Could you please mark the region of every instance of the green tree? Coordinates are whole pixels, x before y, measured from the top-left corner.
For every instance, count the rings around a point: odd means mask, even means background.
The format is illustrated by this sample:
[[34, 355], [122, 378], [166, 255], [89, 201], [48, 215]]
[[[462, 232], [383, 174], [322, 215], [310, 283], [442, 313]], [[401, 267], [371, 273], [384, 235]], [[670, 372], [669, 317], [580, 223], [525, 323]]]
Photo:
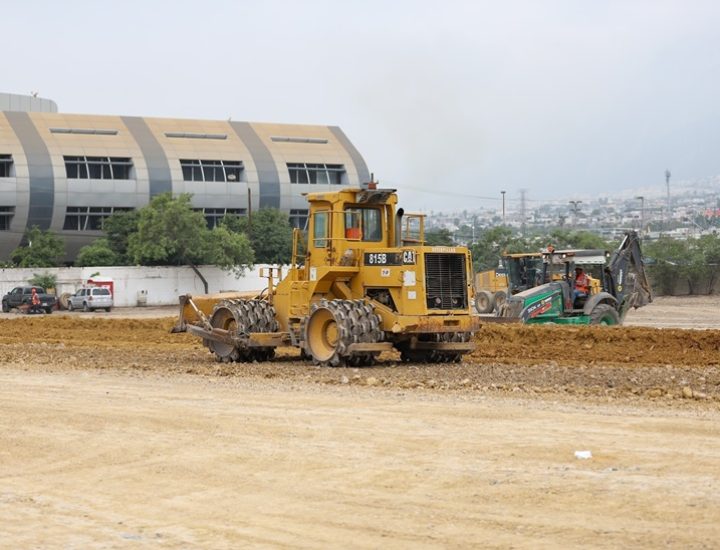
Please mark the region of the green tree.
[[254, 259], [254, 253], [249, 240], [245, 234], [241, 233], [235, 233], [220, 225], [207, 233], [207, 254], [204, 263], [217, 265], [223, 269], [234, 273], [236, 277], [241, 277], [246, 266], [253, 263]]
[[527, 252], [539, 248], [533, 244], [531, 240], [520, 237], [514, 235], [512, 229], [504, 226], [499, 226], [483, 230], [478, 234], [476, 243], [471, 248], [472, 257], [475, 271], [483, 271], [497, 267], [501, 257], [505, 253]]
[[609, 243], [597, 235], [587, 231], [576, 231], [560, 228], [552, 230], [550, 234], [547, 238], [547, 244], [551, 244], [557, 249], [601, 249], [608, 250], [613, 248]]
[[55, 289], [57, 282], [57, 275], [47, 272], [42, 273], [34, 273], [32, 278], [28, 281], [30, 285], [43, 287], [46, 291], [49, 289]]
[[196, 266], [200, 264], [215, 264], [240, 276], [246, 267], [254, 262], [252, 249], [245, 235], [233, 234], [225, 228], [208, 229], [203, 213], [192, 210], [190, 202], [190, 195], [186, 194], [174, 198], [168, 193], [154, 197], [149, 204], [139, 211], [137, 231], [129, 235], [127, 253], [133, 262], [142, 265], [179, 265], [188, 264], [202, 277]]
[[287, 264], [291, 263], [293, 230], [289, 223], [288, 215], [275, 208], [265, 208], [251, 214], [253, 217], [227, 216], [222, 220], [221, 225], [231, 232], [246, 234], [255, 253], [255, 261], [259, 263], [274, 264]]
[[65, 253], [64, 246], [62, 239], [56, 235], [48, 231], [44, 231], [35, 226], [25, 231], [23, 242], [27, 243], [15, 249], [10, 256], [14, 264], [18, 267], [55, 267], [61, 264], [63, 258]]
[[121, 211], [116, 213], [104, 220], [103, 226], [103, 230], [107, 236], [108, 246], [116, 255], [116, 265], [127, 265], [133, 263], [128, 255], [128, 245], [131, 233], [132, 234], [138, 231], [139, 211], [134, 210], [130, 211]]
[[663, 236], [656, 241], [648, 244], [645, 248], [644, 254], [649, 258], [647, 269], [655, 284], [662, 294], [673, 295], [679, 280], [686, 280], [688, 269], [691, 263], [691, 249], [686, 242]]
[[717, 279], [720, 275], [720, 238], [716, 235], [704, 235], [697, 239], [679, 240], [668, 237], [662, 237], [646, 247], [646, 254], [651, 258], [648, 270], [659, 290], [664, 294], [674, 294], [678, 280], [687, 282], [690, 294], [709, 294], [713, 292]]
[[702, 235], [698, 240], [698, 245], [702, 253], [707, 282], [707, 293], [712, 295], [716, 282], [720, 276], [720, 235], [716, 234]]
[[75, 261], [75, 265], [80, 266], [110, 266], [119, 265], [118, 255], [111, 247], [107, 238], [100, 238], [88, 245], [82, 247], [79, 251]]
[[453, 236], [451, 232], [446, 228], [440, 228], [442, 229], [432, 230], [425, 232], [425, 241], [427, 246], [454, 246]]
[[139, 211], [137, 231], [130, 233], [128, 240], [128, 255], [134, 263], [142, 265], [177, 265], [202, 263], [206, 253], [206, 232], [208, 231], [205, 219], [201, 212], [193, 211], [190, 202], [190, 194], [184, 194], [174, 199], [168, 192], [153, 198], [150, 203]]

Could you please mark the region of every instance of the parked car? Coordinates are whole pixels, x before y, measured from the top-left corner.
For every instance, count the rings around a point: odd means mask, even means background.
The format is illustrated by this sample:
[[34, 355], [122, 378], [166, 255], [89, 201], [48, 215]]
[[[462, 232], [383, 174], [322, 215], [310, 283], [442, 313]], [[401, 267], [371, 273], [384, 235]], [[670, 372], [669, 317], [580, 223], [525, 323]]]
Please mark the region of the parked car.
[[68, 309], [72, 311], [77, 309], [81, 309], [87, 312], [99, 309], [104, 309], [109, 313], [113, 305], [113, 298], [109, 289], [104, 287], [83, 287], [68, 299]]
[[40, 300], [40, 306], [46, 313], [50, 314], [56, 303], [56, 296], [47, 294], [44, 288], [37, 286], [23, 286], [16, 287], [2, 298], [2, 311], [6, 313], [11, 311], [12, 307], [27, 311], [31, 303], [32, 289], [34, 288]]

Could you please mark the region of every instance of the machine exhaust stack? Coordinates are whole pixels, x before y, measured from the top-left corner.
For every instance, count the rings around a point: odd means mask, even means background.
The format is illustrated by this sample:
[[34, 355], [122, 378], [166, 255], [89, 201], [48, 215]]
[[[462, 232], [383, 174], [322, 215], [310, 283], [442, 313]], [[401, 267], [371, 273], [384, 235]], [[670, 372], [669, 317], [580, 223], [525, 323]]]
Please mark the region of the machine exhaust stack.
[[395, 241], [396, 239], [395, 247], [402, 247], [402, 221], [404, 213], [404, 208], [399, 208], [396, 213], [395, 226]]

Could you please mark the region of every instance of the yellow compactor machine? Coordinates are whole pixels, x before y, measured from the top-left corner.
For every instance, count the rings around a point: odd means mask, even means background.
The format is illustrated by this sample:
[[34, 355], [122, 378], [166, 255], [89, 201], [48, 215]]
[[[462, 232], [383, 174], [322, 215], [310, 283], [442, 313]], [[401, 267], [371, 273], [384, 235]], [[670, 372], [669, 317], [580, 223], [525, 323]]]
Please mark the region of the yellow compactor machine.
[[267, 269], [268, 287], [260, 295], [251, 297], [231, 294], [180, 297], [180, 318], [174, 332], [187, 331], [199, 336], [219, 361], [270, 360], [278, 346], [294, 346], [316, 364], [331, 366], [372, 364], [380, 352], [398, 349], [404, 362], [454, 362], [475, 348], [471, 338], [479, 326], [479, 319], [471, 314], [473, 299], [471, 256], [466, 247], [437, 247], [424, 245], [424, 218], [420, 215], [406, 215], [398, 206], [395, 189], [377, 189], [373, 182], [362, 187], [307, 194], [310, 215], [306, 240], [300, 230], [295, 230], [292, 263], [284, 277], [279, 268]]

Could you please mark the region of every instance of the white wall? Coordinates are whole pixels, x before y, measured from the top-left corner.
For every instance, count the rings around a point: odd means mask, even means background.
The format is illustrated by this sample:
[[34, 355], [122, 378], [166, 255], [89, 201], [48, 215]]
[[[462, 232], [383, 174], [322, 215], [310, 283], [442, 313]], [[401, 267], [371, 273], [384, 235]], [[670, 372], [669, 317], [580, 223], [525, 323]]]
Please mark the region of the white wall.
[[[0, 296], [5, 294], [15, 287], [27, 285], [30, 278], [37, 274], [51, 273], [57, 276], [56, 294], [73, 293], [88, 279], [94, 277], [111, 278], [114, 282], [114, 305], [120, 307], [137, 306], [139, 291], [147, 291], [147, 306], [173, 305], [177, 304], [179, 295], [188, 293], [195, 294], [204, 294], [203, 283], [190, 267], [180, 267], [130, 267], [14, 268], [0, 269]], [[215, 266], [199, 266], [198, 268], [208, 282], [210, 293], [225, 291], [258, 291], [267, 287], [267, 279], [259, 277], [259, 270], [266, 266], [259, 265], [250, 270], [246, 270], [245, 275], [238, 279], [233, 275]]]

